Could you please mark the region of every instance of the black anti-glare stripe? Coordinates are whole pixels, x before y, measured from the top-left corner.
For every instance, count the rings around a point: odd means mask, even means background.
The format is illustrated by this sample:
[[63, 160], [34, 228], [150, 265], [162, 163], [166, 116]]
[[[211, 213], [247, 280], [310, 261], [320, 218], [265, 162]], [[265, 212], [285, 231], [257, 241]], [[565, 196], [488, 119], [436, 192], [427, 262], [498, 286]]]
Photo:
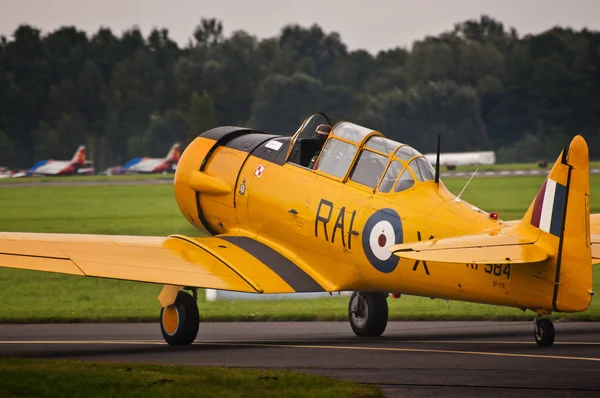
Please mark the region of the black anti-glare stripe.
[[295, 264], [279, 253], [268, 246], [262, 243], [246, 237], [239, 237], [223, 236], [225, 237], [218, 237], [239, 247], [260, 261], [267, 266], [279, 276], [297, 292], [321, 292], [325, 291], [314, 279]]
[[265, 142], [274, 138], [277, 138], [281, 136], [267, 134], [258, 132], [250, 132], [246, 131], [245, 134], [242, 134], [230, 140], [223, 144], [225, 147], [248, 153], [250, 153]]
[[202, 250], [213, 257], [226, 266], [243, 280], [258, 293], [262, 293], [262, 290], [257, 290], [256, 287], [235, 269], [231, 267], [217, 256], [212, 251], [208, 250], [191, 239], [181, 236], [176, 235], [172, 235], [168, 238], [178, 239], [193, 245], [198, 248]]
[[217, 127], [202, 133], [199, 136], [217, 141], [218, 141], [232, 133], [239, 133], [243, 134], [255, 132], [257, 131], [248, 128], [235, 126], [220, 126], [222, 127]]

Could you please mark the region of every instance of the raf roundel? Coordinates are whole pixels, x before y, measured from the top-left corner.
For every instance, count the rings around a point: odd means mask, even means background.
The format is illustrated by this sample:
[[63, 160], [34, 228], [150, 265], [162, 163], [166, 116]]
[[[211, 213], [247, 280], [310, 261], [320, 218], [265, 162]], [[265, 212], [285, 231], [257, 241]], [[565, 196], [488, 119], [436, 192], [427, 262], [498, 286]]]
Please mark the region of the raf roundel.
[[397, 212], [388, 208], [379, 210], [372, 214], [364, 225], [362, 235], [362, 244], [365, 255], [371, 264], [379, 271], [385, 273], [391, 273], [397, 266], [400, 259], [389, 251], [389, 247], [395, 244], [399, 244], [403, 242], [402, 222]]

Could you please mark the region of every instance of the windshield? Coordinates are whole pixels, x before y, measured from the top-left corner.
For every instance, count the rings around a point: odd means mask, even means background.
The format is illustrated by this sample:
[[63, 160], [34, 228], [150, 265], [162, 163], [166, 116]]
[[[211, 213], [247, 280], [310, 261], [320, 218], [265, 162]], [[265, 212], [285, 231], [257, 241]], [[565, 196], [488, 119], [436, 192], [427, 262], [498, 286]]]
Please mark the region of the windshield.
[[353, 181], [374, 188], [376, 187], [383, 173], [388, 162], [388, 158], [374, 152], [367, 150], [363, 150], [360, 155], [350, 178]]
[[393, 160], [390, 164], [379, 187], [379, 192], [387, 193], [391, 190], [394, 185], [399, 174], [403, 170], [404, 164], [397, 160]]
[[435, 173], [433, 168], [429, 162], [423, 157], [419, 157], [412, 160], [409, 164], [409, 166], [412, 170], [418, 180], [422, 182], [427, 181], [433, 180], [435, 177]]
[[317, 169], [323, 172], [340, 178], [344, 178], [352, 162], [357, 151], [356, 146], [331, 137], [327, 142], [318, 161]]

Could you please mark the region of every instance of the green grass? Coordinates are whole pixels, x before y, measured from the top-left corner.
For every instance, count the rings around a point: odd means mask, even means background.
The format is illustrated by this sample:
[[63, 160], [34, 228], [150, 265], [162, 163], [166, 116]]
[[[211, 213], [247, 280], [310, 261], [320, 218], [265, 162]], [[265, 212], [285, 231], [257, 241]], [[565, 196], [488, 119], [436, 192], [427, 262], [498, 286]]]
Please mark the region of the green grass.
[[[0, 230], [7, 231], [55, 232], [148, 235], [164, 235], [178, 233], [195, 235], [195, 231], [181, 215], [175, 201], [172, 185], [158, 185], [43, 187], [15, 187], [0, 189]], [[463, 199], [488, 211], [497, 211], [501, 218], [507, 220], [520, 218], [535, 196], [544, 179], [543, 175], [522, 177], [487, 178], [473, 179], [463, 195]], [[600, 212], [600, 197], [600, 176], [591, 176], [591, 212]], [[459, 193], [467, 180], [466, 178], [449, 178], [442, 180], [453, 193]]]
[[[0, 269], [0, 301], [4, 307], [0, 315], [0, 322], [9, 323], [86, 322], [127, 321], [140, 322], [144, 321], [157, 322], [160, 308], [156, 299], [162, 286], [124, 281], [106, 280], [11, 269]], [[346, 321], [348, 297], [337, 296], [315, 299], [288, 299], [268, 301], [260, 300], [245, 300], [206, 302], [202, 290], [199, 295], [200, 317], [204, 321]], [[448, 308], [443, 300], [408, 296], [404, 296], [399, 299], [388, 299], [390, 320], [510, 320], [531, 319], [531, 314], [512, 308], [451, 301]], [[600, 301], [594, 300], [587, 312], [572, 314], [554, 314], [553, 319], [574, 320], [591, 320], [600, 321]], [[600, 266], [594, 266], [594, 291], [600, 291]]]
[[356, 398], [383, 397], [382, 392], [376, 388], [345, 381], [287, 371], [276, 371], [214, 367], [185, 366], [112, 364], [88, 362], [37, 360], [29, 359], [2, 358], [0, 362], [0, 389], [3, 398], [28, 396], [35, 397], [171, 397], [178, 396], [267, 398], [272, 397], [312, 397], [335, 398], [349, 397]]
[[[138, 186], [14, 187], [0, 190], [0, 229], [4, 231], [55, 232], [151, 235], [167, 235], [173, 233], [199, 235], [181, 216], [174, 199], [172, 185], [147, 185]], [[85, 278], [20, 270], [0, 269], [0, 301], [4, 307], [0, 314], [0, 322], [109, 321], [154, 321], [158, 319], [159, 307], [156, 298], [162, 286], [132, 282]], [[346, 320], [347, 297], [335, 297], [305, 300], [201, 302], [201, 319], [218, 321], [243, 320]], [[489, 211], [496, 211], [506, 220], [520, 218], [534, 197], [543, 181], [542, 176], [474, 179], [463, 195], [464, 199]], [[451, 302], [449, 311], [443, 301], [412, 297], [404, 297], [398, 300], [390, 300], [390, 318], [395, 319], [514, 319], [531, 316], [515, 309], [466, 303]], [[591, 211], [600, 213], [600, 176], [591, 176]], [[586, 313], [558, 316], [566, 319], [600, 320], [600, 304], [596, 300]], [[451, 192], [459, 192], [467, 179], [444, 179]], [[595, 291], [600, 291], [600, 268], [594, 268]]]
[[103, 175], [87, 176], [61, 176], [10, 178], [0, 179], [0, 184], [20, 184], [32, 182], [33, 183], [67, 182], [82, 182], [123, 181], [138, 181], [173, 180], [174, 174], [143, 174], [121, 175], [107, 176]]
[[13, 187], [0, 189], [0, 228], [4, 231], [53, 232], [142, 235], [166, 235], [174, 233], [197, 234], [196, 230], [183, 218], [177, 206], [173, 193], [173, 188], [170, 184], [166, 185], [151, 185], [103, 186], [41, 187]]
[[[33, 182], [40, 183], [82, 181], [88, 182], [111, 181], [137, 181], [160, 180], [172, 180], [175, 174], [134, 174], [130, 175], [123, 175], [107, 176], [103, 175], [87, 176], [59, 176], [16, 178], [10, 178], [0, 179], [0, 184], [9, 184]], [[534, 170], [539, 169], [538, 165], [534, 162], [528, 163], [510, 163], [487, 165], [472, 166], [468, 165], [457, 166], [455, 171], [473, 171], [478, 168], [479, 172], [490, 171], [515, 170]], [[589, 168], [600, 168], [600, 160], [596, 161], [590, 161]], [[441, 167], [442, 172], [448, 171], [445, 167]], [[550, 160], [547, 170], [553, 165]]]
[[[516, 177], [478, 178], [473, 178], [462, 196], [464, 200], [487, 211], [496, 211], [502, 220], [520, 219], [530, 205], [546, 177], [542, 176], [514, 176]], [[590, 213], [600, 213], [600, 175], [590, 175]], [[446, 178], [442, 181], [452, 193], [458, 194], [467, 182], [469, 178]]]
[[[484, 171], [492, 171], [515, 170], [535, 170], [540, 169], [538, 165], [534, 162], [528, 163], [510, 163], [487, 165], [472, 166], [468, 165], [457, 166], [455, 171], [473, 171], [477, 169], [481, 172]], [[596, 168], [600, 167], [600, 161], [590, 161], [589, 168]], [[553, 161], [549, 161], [546, 170], [549, 171], [553, 164]], [[448, 171], [445, 167], [441, 167], [441, 171], [444, 172]]]

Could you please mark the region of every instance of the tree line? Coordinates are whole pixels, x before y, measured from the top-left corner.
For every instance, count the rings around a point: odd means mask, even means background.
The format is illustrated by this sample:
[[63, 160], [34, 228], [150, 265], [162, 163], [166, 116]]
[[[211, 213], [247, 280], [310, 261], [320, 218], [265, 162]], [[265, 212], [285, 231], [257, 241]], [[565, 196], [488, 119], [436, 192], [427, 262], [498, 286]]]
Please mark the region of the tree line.
[[335, 120], [347, 120], [382, 131], [386, 136], [412, 145], [423, 152], [434, 152], [438, 134], [442, 135], [443, 151], [496, 150], [499, 161], [531, 161], [555, 157], [572, 135], [580, 133], [589, 140], [592, 157], [600, 141], [600, 32], [555, 28], [539, 34], [520, 37], [515, 30], [486, 15], [479, 19], [457, 23], [452, 30], [414, 42], [411, 49], [397, 47], [372, 54], [363, 50], [349, 51], [338, 33], [327, 33], [319, 26], [285, 26], [277, 36], [260, 40], [241, 29], [225, 38], [220, 20], [202, 18], [185, 48], [172, 40], [167, 29], [155, 29], [146, 37], [135, 27], [118, 36], [105, 27], [90, 36], [70, 25], [45, 34], [31, 25], [20, 25], [10, 38], [0, 36], [0, 166], [29, 167], [35, 160], [49, 158], [68, 159], [82, 142], [100, 169], [140, 155], [163, 156], [175, 140], [187, 144], [200, 133], [218, 125], [242, 125], [271, 133], [292, 134], [307, 115], [315, 111], [325, 111]]

